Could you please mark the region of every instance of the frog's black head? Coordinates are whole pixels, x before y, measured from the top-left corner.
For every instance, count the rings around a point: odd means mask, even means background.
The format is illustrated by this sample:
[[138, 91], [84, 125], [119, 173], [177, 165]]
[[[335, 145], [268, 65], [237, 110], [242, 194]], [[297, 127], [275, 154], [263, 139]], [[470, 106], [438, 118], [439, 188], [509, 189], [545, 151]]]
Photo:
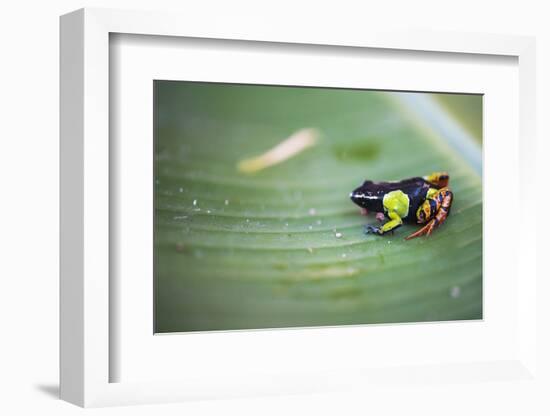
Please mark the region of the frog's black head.
[[383, 198], [385, 193], [385, 189], [378, 184], [373, 182], [374, 181], [367, 180], [360, 186], [354, 190], [350, 194], [350, 198], [354, 203], [363, 208], [365, 208], [369, 211], [381, 212], [383, 210], [382, 205]]

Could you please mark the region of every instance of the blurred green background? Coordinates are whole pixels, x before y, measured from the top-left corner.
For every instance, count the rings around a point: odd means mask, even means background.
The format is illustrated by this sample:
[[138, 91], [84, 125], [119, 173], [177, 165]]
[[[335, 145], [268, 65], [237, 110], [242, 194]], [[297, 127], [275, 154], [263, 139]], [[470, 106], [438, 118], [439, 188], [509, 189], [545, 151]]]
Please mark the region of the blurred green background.
[[[478, 95], [406, 93], [353, 90], [160, 81], [155, 81], [155, 332], [170, 332], [473, 319], [482, 318], [482, 199], [481, 176], [449, 142], [441, 130], [433, 129], [404, 97], [428, 100], [438, 110], [429, 116], [456, 123], [468, 133], [481, 155], [482, 97]], [[404, 241], [404, 237], [419, 227], [405, 224], [392, 235], [381, 237], [363, 234], [364, 224], [377, 222], [372, 215], [362, 216], [347, 195], [366, 179], [391, 181], [441, 170], [449, 171], [455, 199], [449, 220], [430, 237]], [[323, 135], [317, 145], [280, 164], [250, 175], [239, 172], [236, 167], [240, 160], [262, 154], [298, 130], [307, 127], [317, 128]]]
[[482, 99], [480, 95], [458, 94], [430, 94], [448, 113], [452, 117], [466, 129], [480, 146], [482, 142]]

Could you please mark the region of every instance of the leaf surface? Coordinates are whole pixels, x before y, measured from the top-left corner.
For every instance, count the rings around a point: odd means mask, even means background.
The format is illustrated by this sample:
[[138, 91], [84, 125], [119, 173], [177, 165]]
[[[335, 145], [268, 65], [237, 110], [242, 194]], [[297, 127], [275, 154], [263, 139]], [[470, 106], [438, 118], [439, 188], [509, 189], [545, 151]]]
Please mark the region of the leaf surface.
[[[155, 306], [156, 332], [170, 332], [473, 319], [482, 318], [482, 199], [481, 178], [447, 143], [399, 105], [399, 93], [369, 91], [156, 81], [155, 208]], [[376, 222], [373, 215], [362, 216], [347, 195], [364, 180], [396, 180], [442, 170], [449, 171], [455, 198], [449, 220], [429, 238], [403, 239], [419, 227], [405, 224], [392, 235], [381, 237], [363, 234], [363, 225]], [[250, 175], [237, 170], [238, 161], [260, 155], [302, 128], [317, 128], [323, 135], [316, 145], [283, 162]]]

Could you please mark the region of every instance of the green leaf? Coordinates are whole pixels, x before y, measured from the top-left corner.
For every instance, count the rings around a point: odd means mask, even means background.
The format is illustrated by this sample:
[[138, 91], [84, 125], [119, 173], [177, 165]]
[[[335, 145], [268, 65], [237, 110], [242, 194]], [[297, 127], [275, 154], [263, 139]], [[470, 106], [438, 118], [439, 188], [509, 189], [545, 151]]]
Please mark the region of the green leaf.
[[[429, 129], [424, 120], [400, 106], [397, 93], [369, 91], [156, 81], [155, 210], [155, 306], [156, 332], [166, 332], [474, 319], [482, 318], [482, 199], [481, 178], [443, 138]], [[372, 215], [362, 216], [347, 195], [364, 180], [396, 180], [442, 170], [449, 171], [454, 198], [452, 212], [446, 223], [429, 237], [407, 241], [403, 238], [419, 228], [408, 224], [387, 236], [364, 235], [363, 225], [376, 222]], [[317, 128], [323, 135], [316, 145], [283, 162], [250, 175], [237, 170], [238, 162], [262, 154], [302, 128]]]

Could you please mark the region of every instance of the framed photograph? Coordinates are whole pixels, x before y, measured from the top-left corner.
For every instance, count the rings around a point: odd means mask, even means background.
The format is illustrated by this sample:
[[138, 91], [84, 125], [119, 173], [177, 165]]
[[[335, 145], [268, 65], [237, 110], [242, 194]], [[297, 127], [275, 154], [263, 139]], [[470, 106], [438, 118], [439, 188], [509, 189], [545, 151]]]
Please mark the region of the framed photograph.
[[509, 214], [528, 216], [535, 188], [530, 169], [534, 159], [535, 51], [533, 38], [499, 35], [366, 31], [359, 34], [329, 34], [314, 25], [308, 33], [262, 25], [244, 18], [238, 33], [228, 21], [207, 27], [189, 16], [85, 8], [61, 17], [61, 398], [83, 407], [262, 395], [374, 389], [390, 384], [499, 381], [536, 383], [535, 231], [531, 226], [511, 234]]

